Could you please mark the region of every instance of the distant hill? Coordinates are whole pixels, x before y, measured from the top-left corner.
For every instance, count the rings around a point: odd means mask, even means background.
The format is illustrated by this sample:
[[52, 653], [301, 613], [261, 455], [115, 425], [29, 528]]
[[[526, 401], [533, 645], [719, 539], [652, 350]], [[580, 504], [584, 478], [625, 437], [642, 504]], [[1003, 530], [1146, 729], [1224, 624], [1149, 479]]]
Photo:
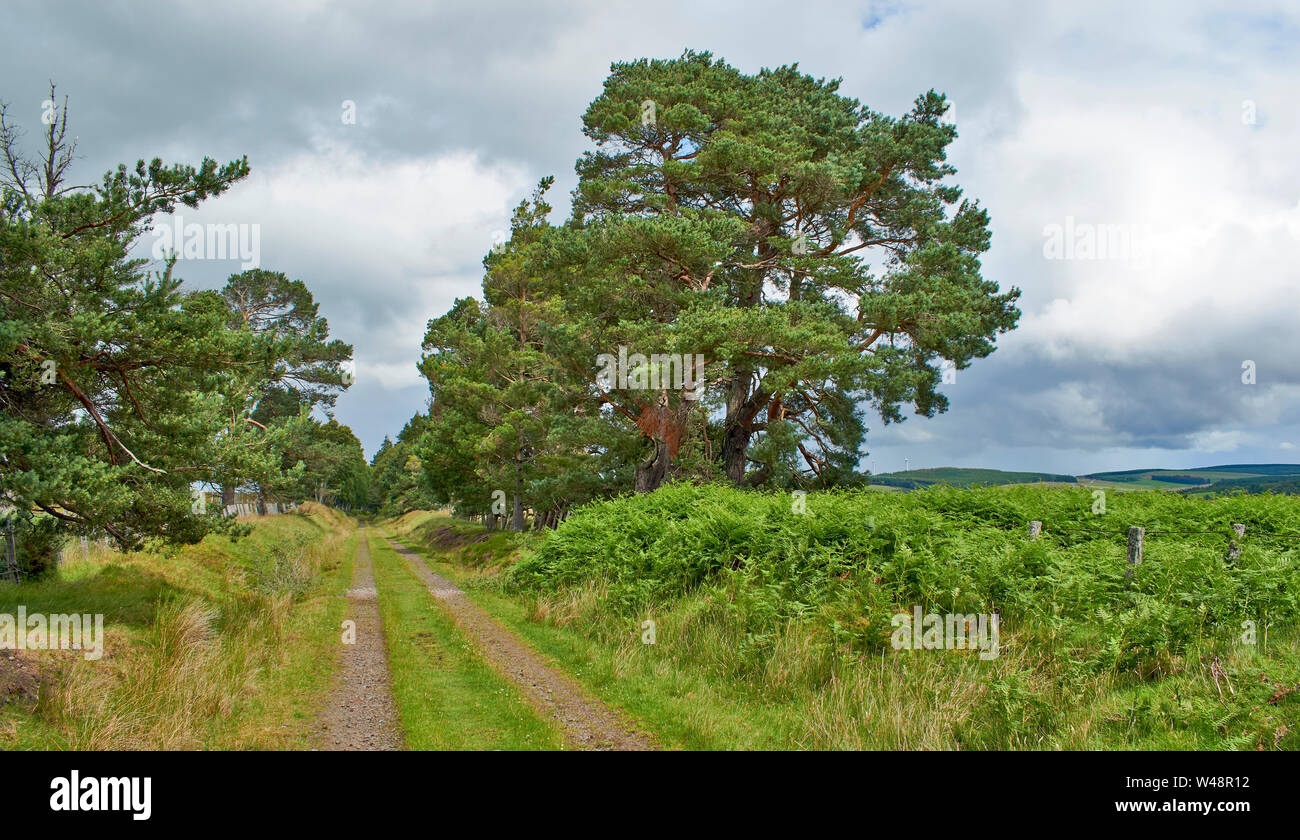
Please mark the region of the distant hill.
[[1199, 468], [1198, 471], [1205, 472], [1230, 472], [1264, 476], [1300, 475], [1300, 464], [1238, 464]]
[[958, 487], [968, 487], [983, 484], [997, 485], [1047, 482], [1076, 483], [1075, 475], [1004, 471], [992, 469], [941, 467], [870, 475], [869, 483], [905, 489], [919, 489], [938, 484], [943, 484]]
[[868, 481], [881, 489], [910, 490], [941, 484], [957, 487], [1034, 483], [1081, 483], [1093, 486], [1110, 486], [1126, 490], [1160, 490], [1195, 495], [1206, 495], [1231, 492], [1300, 494], [1300, 464], [1230, 464], [1187, 469], [1139, 469], [1101, 472], [1079, 476], [1033, 472], [1004, 471], [993, 469], [944, 467], [875, 474]]
[[1211, 495], [1221, 493], [1242, 492], [1254, 494], [1269, 493], [1292, 495], [1300, 495], [1300, 475], [1280, 476], [1261, 475], [1243, 478], [1223, 478], [1213, 481], [1207, 486], [1185, 488], [1179, 491], [1184, 494], [1201, 495]]
[[[1090, 482], [1111, 483], [1131, 489], [1177, 489], [1173, 485], [1185, 485], [1178, 492], [1210, 491], [1263, 487], [1272, 482], [1279, 483], [1279, 487], [1300, 481], [1300, 464], [1231, 464], [1188, 469], [1142, 469], [1094, 473], [1079, 477]], [[1261, 489], [1251, 489], [1251, 492], [1266, 492]], [[1288, 492], [1278, 488], [1277, 492]], [[1237, 487], [1244, 482], [1246, 486]]]

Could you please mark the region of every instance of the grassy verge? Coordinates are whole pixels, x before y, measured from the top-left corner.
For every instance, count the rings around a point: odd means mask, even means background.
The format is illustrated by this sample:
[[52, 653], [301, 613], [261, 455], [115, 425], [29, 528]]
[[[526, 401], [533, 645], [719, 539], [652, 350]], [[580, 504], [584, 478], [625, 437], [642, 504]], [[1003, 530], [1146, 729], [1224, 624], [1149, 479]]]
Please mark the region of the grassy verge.
[[585, 636], [577, 626], [543, 619], [518, 600], [500, 593], [495, 585], [500, 571], [533, 538], [505, 533], [488, 533], [478, 526], [435, 513], [414, 512], [385, 524], [406, 546], [424, 554], [433, 569], [457, 583], [477, 603], [543, 653], [554, 660], [605, 702], [623, 709], [646, 724], [666, 748], [705, 749], [776, 749], [793, 746], [784, 735], [796, 711], [736, 692], [730, 686], [668, 660], [654, 663], [641, 657], [640, 625], [628, 622], [628, 644], [613, 646]]
[[536, 620], [527, 606], [492, 589], [490, 574], [457, 563], [453, 552], [441, 552], [423, 548], [432, 568], [464, 588], [473, 600], [580, 681], [605, 703], [621, 708], [644, 723], [666, 749], [777, 749], [791, 745], [782, 735], [790, 711], [744, 697], [704, 675], [672, 663], [665, 667], [647, 662], [638, 656], [640, 629], [629, 623], [629, 638], [638, 640], [618, 647], [585, 636], [580, 628]]
[[251, 535], [237, 542], [215, 535], [196, 545], [166, 553], [97, 551], [64, 564], [53, 579], [16, 586], [0, 585], [0, 613], [14, 614], [20, 604], [30, 613], [103, 613], [105, 636], [103, 659], [89, 661], [75, 651], [25, 651], [6, 663], [11, 682], [20, 664], [38, 698], [13, 693], [0, 716], [0, 745], [7, 749], [278, 749], [310, 747], [316, 710], [329, 686], [334, 650], [356, 537], [348, 537], [354, 523], [335, 511], [309, 504], [299, 513], [259, 519]]
[[514, 686], [496, 673], [465, 638], [401, 557], [377, 533], [372, 535], [369, 543], [386, 638], [395, 699], [409, 749], [521, 750], [558, 749], [564, 746], [557, 727], [542, 719], [520, 696]]
[[[711, 499], [711, 491], [673, 490], [690, 498], [652, 510], [653, 497], [610, 503], [546, 536], [495, 534], [439, 515], [415, 512], [388, 524], [409, 545], [429, 551], [439, 570], [515, 631], [566, 667], [605, 700], [639, 717], [669, 746], [712, 749], [1298, 749], [1300, 741], [1300, 636], [1293, 625], [1291, 548], [1255, 541], [1235, 564], [1225, 564], [1223, 539], [1169, 534], [1157, 538], [1129, 593], [1123, 578], [1123, 541], [1091, 534], [1027, 541], [1017, 523], [1046, 508], [1045, 520], [1092, 528], [1086, 493], [1037, 488], [808, 498], [813, 518], [789, 520], [789, 500], [755, 497]], [[913, 603], [937, 612], [987, 613], [995, 600], [1004, 617], [1000, 656], [988, 661], [967, 650], [896, 651], [889, 648], [889, 615]], [[1296, 530], [1300, 515], [1290, 500], [1234, 500], [1202, 507], [1160, 494], [1132, 494], [1117, 520], [1199, 531], [1242, 520], [1264, 531]], [[1259, 643], [1241, 643], [1241, 620], [1259, 615]], [[645, 620], [655, 621], [655, 645], [642, 644]]]

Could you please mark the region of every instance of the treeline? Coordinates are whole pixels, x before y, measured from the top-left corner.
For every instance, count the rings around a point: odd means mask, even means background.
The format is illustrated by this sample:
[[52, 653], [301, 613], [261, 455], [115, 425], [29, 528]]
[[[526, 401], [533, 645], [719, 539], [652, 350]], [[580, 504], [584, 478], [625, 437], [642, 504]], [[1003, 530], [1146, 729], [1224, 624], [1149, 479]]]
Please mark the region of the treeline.
[[1300, 476], [1281, 477], [1269, 475], [1251, 477], [1218, 479], [1205, 486], [1187, 488], [1179, 492], [1193, 494], [1231, 494], [1236, 493], [1261, 494], [1300, 495]]
[[128, 549], [151, 538], [184, 543], [196, 541], [215, 528], [237, 528], [207, 508], [204, 488], [253, 491], [270, 500], [368, 500], [368, 471], [359, 442], [347, 427], [312, 416], [315, 409], [327, 410], [350, 381], [351, 346], [328, 337], [328, 326], [305, 284], [276, 272], [255, 269], [234, 275], [220, 291], [187, 291], [175, 273], [175, 253], [158, 268], [130, 253], [150, 229], [152, 217], [216, 197], [249, 174], [247, 160], [167, 166], [157, 159], [108, 172], [100, 184], [85, 188], [66, 182], [75, 151], [65, 102], [49, 114], [37, 155], [24, 153], [22, 132], [0, 105], [0, 474], [0, 515], [16, 525], [24, 571], [37, 574], [51, 565], [64, 538], [76, 534], [106, 534]]
[[554, 523], [582, 501], [628, 491], [647, 492], [670, 480], [724, 481], [743, 487], [808, 488], [859, 484], [866, 408], [895, 423], [907, 403], [927, 417], [947, 408], [940, 377], [992, 352], [996, 335], [1016, 325], [1018, 289], [1004, 292], [981, 276], [980, 255], [989, 247], [988, 215], [948, 180], [947, 148], [956, 135], [944, 96], [930, 90], [902, 117], [885, 116], [838, 92], [839, 81], [811, 78], [792, 66], [746, 75], [706, 53], [687, 52], [679, 59], [618, 63], [583, 116], [583, 131], [594, 146], [578, 160], [572, 214], [559, 226], [550, 222], [549, 177], [514, 211], [510, 237], [485, 257], [482, 299], [466, 298], [429, 322], [420, 369], [430, 384], [430, 405], [375, 459], [375, 497], [389, 512], [437, 503], [519, 528]]
[[900, 474], [872, 475], [870, 483], [911, 490], [922, 489], [938, 484], [944, 484], [956, 487], [971, 487], [983, 485], [999, 485], [1046, 482], [1075, 484], [1078, 479], [1073, 475], [974, 469], [943, 470], [941, 475], [926, 475], [924, 470], [916, 471], [916, 475]]
[[1177, 484], [1191, 484], [1200, 485], [1208, 483], [1208, 479], [1200, 476], [1185, 474], [1153, 474], [1150, 476], [1152, 480]]

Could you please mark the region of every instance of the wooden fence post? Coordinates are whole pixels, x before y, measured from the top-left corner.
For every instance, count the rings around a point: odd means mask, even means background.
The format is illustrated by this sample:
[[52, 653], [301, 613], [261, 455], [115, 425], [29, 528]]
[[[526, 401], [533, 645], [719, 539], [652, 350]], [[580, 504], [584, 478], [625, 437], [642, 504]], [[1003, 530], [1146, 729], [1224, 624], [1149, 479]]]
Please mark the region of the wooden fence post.
[[1036, 539], [1041, 532], [1042, 522], [1037, 520], [1029, 522], [1028, 537], [1031, 539]]
[[20, 582], [20, 576], [17, 563], [14, 521], [10, 518], [5, 531], [6, 543], [4, 550], [4, 567], [5, 576], [12, 582], [16, 584]]
[[1130, 526], [1128, 533], [1128, 542], [1127, 553], [1128, 567], [1126, 571], [1126, 589], [1135, 574], [1135, 567], [1142, 562], [1144, 532], [1144, 528], [1139, 526]]
[[1243, 538], [1246, 528], [1245, 524], [1239, 523], [1233, 523], [1232, 527], [1235, 538], [1230, 540], [1225, 562], [1231, 563], [1240, 557], [1242, 549], [1237, 540]]

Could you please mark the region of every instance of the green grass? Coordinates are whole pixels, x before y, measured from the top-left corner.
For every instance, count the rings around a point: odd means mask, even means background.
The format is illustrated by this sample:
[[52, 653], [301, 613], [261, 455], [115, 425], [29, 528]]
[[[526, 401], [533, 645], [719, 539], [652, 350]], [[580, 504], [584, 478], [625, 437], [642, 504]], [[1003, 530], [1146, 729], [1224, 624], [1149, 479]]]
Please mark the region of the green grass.
[[919, 489], [938, 484], [944, 484], [956, 487], [967, 487], [986, 484], [991, 485], [1017, 484], [1051, 482], [1056, 483], [1073, 483], [1077, 480], [1072, 475], [1031, 472], [1004, 471], [995, 469], [939, 467], [875, 474], [870, 477], [870, 483], [880, 486], [891, 486], [903, 489]]
[[560, 749], [563, 745], [557, 726], [543, 719], [521, 698], [516, 688], [493, 670], [459, 630], [403, 559], [379, 536], [372, 533], [369, 544], [386, 636], [394, 696], [409, 749], [504, 750]]
[[337, 546], [331, 562], [322, 569], [320, 578], [299, 602], [284, 638], [284, 654], [273, 668], [266, 669], [260, 676], [260, 690], [250, 695], [242, 717], [225, 718], [220, 721], [209, 747], [215, 749], [269, 748], [278, 749], [313, 749], [316, 745], [316, 722], [331, 688], [341, 623], [346, 616], [347, 604], [342, 595], [348, 590], [359, 535], [354, 533]]
[[22, 749], [277, 749], [310, 747], [316, 710], [330, 684], [335, 639], [355, 541], [345, 539], [352, 523], [335, 511], [309, 504], [301, 513], [258, 519], [252, 534], [236, 543], [219, 535], [180, 549], [123, 553], [96, 549], [85, 558], [77, 545], [52, 579], [18, 585], [0, 584], [0, 612], [13, 613], [20, 604], [30, 612], [105, 614], [105, 657], [89, 662], [74, 651], [30, 651], [23, 655], [41, 673], [41, 695], [35, 706], [11, 704], [0, 715], [0, 747]]
[[[778, 749], [785, 744], [772, 734], [781, 729], [782, 710], [737, 695], [725, 686], [686, 672], [660, 668], [645, 660], [616, 652], [565, 627], [532, 620], [525, 606], [483, 585], [482, 571], [453, 560], [456, 552], [439, 551], [412, 544], [408, 532], [406, 545], [422, 553], [434, 570], [465, 588], [469, 597], [576, 678], [604, 702], [623, 709], [648, 726], [664, 748], [709, 749]], [[639, 625], [629, 623], [629, 636], [641, 646]], [[438, 519], [440, 527], [449, 524]]]
[[1079, 477], [1084, 481], [1131, 489], [1176, 491], [1191, 495], [1202, 496], [1241, 490], [1256, 492], [1296, 493], [1300, 482], [1300, 464], [1238, 464], [1188, 469], [1140, 469], [1099, 473]]
[[[443, 571], [510, 626], [579, 675], [597, 694], [643, 719], [668, 746], [695, 748], [1297, 749], [1300, 745], [1300, 692], [1271, 700], [1275, 692], [1300, 683], [1300, 582], [1295, 543], [1248, 536], [1237, 562], [1223, 560], [1232, 521], [1256, 530], [1300, 533], [1300, 502], [1282, 497], [1239, 497], [1202, 501], [1171, 494], [1112, 494], [1105, 515], [1093, 515], [1091, 491], [1022, 486], [968, 490], [940, 488], [906, 494], [860, 492], [808, 494], [806, 515], [793, 513], [789, 496], [681, 486], [580, 508], [558, 530], [543, 537], [497, 535], [499, 552], [460, 564], [456, 547], [438, 549]], [[967, 651], [894, 651], [889, 644], [890, 616], [916, 605], [941, 613], [1001, 613], [1002, 656], [987, 662]], [[1126, 588], [1124, 534], [1130, 523], [1150, 527], [1145, 562]], [[410, 539], [474, 527], [421, 513], [394, 524]], [[640, 644], [640, 623], [650, 617], [659, 625], [655, 646]], [[1042, 519], [1049, 532], [1031, 542], [1023, 530], [1029, 519]], [[1241, 644], [1242, 620], [1258, 623], [1258, 645]], [[1173, 530], [1211, 530], [1207, 535], [1177, 535]]]

